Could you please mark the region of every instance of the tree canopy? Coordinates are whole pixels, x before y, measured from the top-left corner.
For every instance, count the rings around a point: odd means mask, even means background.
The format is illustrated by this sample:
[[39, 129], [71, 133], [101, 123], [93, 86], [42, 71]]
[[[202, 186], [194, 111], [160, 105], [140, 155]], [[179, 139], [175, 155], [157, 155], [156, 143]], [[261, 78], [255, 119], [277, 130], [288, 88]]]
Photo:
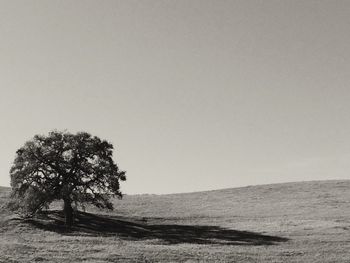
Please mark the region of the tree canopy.
[[120, 181], [126, 181], [125, 172], [120, 170], [113, 159], [113, 145], [110, 143], [97, 137], [85, 132], [81, 132], [74, 134], [68, 132], [52, 131], [47, 136], [43, 135], [35, 135], [33, 139], [26, 142], [23, 147], [17, 150], [15, 159], [12, 167], [10, 171], [12, 191], [12, 208], [32, 215], [46, 207], [52, 202], [56, 200], [63, 200], [64, 204], [64, 209], [67, 225], [73, 224], [73, 210], [72, 205], [79, 206], [83, 206], [88, 203], [94, 205], [99, 208], [113, 209], [113, 205], [109, 198], [116, 196], [121, 198], [122, 194], [120, 190]]

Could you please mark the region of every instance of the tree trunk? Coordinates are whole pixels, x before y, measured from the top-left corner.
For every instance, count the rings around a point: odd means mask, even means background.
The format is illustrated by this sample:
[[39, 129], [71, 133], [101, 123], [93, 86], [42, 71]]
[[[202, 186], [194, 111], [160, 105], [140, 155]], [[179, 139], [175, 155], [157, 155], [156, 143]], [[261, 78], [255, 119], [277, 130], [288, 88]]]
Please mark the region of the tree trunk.
[[65, 225], [69, 227], [73, 225], [74, 220], [73, 215], [73, 209], [71, 204], [71, 200], [69, 199], [64, 199], [64, 207], [65, 221]]

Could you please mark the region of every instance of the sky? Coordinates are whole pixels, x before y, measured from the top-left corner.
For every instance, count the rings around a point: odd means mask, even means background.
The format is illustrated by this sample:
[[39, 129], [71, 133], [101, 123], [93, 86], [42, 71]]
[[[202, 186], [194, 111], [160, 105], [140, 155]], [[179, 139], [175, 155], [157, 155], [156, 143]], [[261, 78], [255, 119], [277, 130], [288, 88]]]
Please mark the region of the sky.
[[122, 191], [128, 194], [189, 192], [261, 184], [311, 180], [350, 179], [350, 1], [275, 1], [157, 0], [143, 1], [86, 1], [23, 1], [1, 1], [0, 18], [0, 186], [10, 185], [9, 170], [14, 159], [16, 150], [36, 134], [45, 134], [54, 129], [72, 132], [85, 131], [111, 142], [115, 148], [114, 157], [120, 168], [127, 171], [127, 181], [122, 183]]

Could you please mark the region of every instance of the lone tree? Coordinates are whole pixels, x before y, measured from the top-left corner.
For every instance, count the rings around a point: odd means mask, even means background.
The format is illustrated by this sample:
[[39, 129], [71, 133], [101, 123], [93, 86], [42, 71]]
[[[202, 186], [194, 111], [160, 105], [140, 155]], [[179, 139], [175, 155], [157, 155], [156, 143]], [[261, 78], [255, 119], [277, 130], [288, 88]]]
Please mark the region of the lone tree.
[[126, 181], [125, 171], [120, 171], [117, 165], [113, 160], [112, 156], [113, 152], [113, 145], [106, 141], [85, 132], [73, 133], [53, 131], [46, 136], [40, 135], [35, 135], [33, 139], [25, 143], [16, 153], [16, 157], [13, 165], [10, 171], [12, 191], [10, 206], [14, 209], [19, 211], [28, 215], [33, 215], [49, 205], [53, 200], [63, 200], [64, 206], [65, 222], [67, 226], [71, 226], [74, 222], [73, 213], [73, 205], [84, 207], [84, 204], [89, 203], [99, 208], [113, 209], [113, 205], [110, 201], [110, 197], [116, 196], [120, 198], [123, 196], [120, 190], [120, 181]]

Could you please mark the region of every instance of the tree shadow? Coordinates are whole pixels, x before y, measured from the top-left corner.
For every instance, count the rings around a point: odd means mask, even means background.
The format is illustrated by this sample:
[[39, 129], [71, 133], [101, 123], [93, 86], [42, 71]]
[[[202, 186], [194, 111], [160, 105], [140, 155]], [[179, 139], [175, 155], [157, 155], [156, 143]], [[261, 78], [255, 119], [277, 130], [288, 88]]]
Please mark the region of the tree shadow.
[[218, 226], [200, 225], [154, 224], [150, 224], [147, 219], [120, 217], [104, 215], [103, 216], [82, 212], [77, 213], [74, 226], [70, 228], [65, 227], [63, 214], [59, 211], [48, 211], [41, 213], [36, 219], [25, 219], [26, 222], [40, 229], [67, 235], [104, 236], [114, 236], [116, 235], [122, 239], [138, 241], [155, 239], [161, 241], [162, 244], [179, 244], [183, 243], [200, 244], [237, 245], [272, 245], [288, 241], [288, 238], [260, 234], [255, 232], [241, 231], [224, 228]]

